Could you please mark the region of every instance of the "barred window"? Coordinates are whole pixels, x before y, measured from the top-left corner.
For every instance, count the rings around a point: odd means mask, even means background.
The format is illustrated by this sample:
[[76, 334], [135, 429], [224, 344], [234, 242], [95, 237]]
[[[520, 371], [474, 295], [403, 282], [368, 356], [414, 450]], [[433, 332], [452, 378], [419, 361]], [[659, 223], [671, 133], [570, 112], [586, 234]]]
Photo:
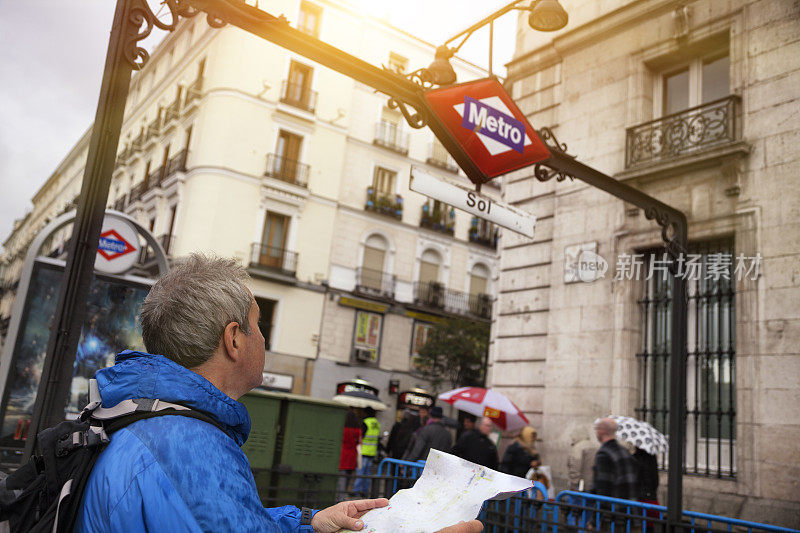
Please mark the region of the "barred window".
[[[714, 241], [692, 244], [681, 268], [686, 280], [687, 316], [687, 399], [685, 461], [685, 473], [719, 477], [735, 477], [735, 299], [732, 238]], [[671, 334], [672, 277], [658, 267], [667, 264], [663, 249], [644, 254], [644, 273], [648, 274], [642, 284], [642, 295], [639, 301], [642, 319], [642, 345], [637, 357], [639, 364], [640, 395], [637, 415], [664, 433], [668, 432]], [[666, 467], [666, 453], [660, 459], [661, 466]]]

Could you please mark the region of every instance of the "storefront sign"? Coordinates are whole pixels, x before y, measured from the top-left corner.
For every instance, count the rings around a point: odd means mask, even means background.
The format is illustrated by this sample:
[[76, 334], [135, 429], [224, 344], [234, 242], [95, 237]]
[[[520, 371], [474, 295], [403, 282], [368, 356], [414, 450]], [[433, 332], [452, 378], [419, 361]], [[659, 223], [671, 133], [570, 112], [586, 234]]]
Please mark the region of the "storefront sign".
[[378, 313], [385, 313], [389, 306], [353, 298], [343, 296], [339, 298], [339, 304], [345, 306], [372, 311]]

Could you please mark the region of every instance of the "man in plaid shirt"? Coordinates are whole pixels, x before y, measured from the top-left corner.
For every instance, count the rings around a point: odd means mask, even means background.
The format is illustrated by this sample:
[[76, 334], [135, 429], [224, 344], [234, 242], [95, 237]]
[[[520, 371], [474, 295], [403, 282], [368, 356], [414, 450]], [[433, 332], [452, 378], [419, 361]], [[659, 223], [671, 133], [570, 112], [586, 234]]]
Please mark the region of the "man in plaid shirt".
[[617, 425], [612, 418], [604, 418], [595, 421], [594, 427], [597, 438], [601, 445], [596, 454], [593, 470], [594, 478], [591, 492], [595, 494], [622, 499], [636, 499], [637, 487], [637, 469], [635, 461], [629, 452], [615, 440]]

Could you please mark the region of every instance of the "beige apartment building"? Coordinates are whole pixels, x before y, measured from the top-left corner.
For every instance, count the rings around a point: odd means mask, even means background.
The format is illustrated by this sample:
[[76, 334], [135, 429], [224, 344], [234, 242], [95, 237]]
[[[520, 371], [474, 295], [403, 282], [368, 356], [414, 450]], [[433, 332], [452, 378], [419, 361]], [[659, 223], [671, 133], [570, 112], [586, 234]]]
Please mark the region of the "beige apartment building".
[[[430, 324], [449, 314], [487, 322], [491, 318], [496, 262], [496, 229], [408, 190], [410, 166], [417, 165], [452, 180], [467, 181], [429, 131], [408, 128], [399, 112], [388, 107], [388, 96], [231, 26], [213, 29], [200, 16], [185, 20], [157, 46], [145, 67], [133, 76], [108, 207], [131, 214], [157, 237], [172, 257], [200, 250], [237, 258], [250, 269], [252, 290], [262, 310], [262, 326], [268, 349], [266, 379], [273, 388], [331, 398], [337, 382], [360, 376], [372, 380], [385, 403], [397, 403], [387, 390], [391, 378], [406, 388], [425, 383], [412, 370], [412, 341], [421, 342]], [[292, 25], [370, 63], [406, 73], [430, 64], [435, 46], [336, 1], [260, 1], [261, 8], [275, 15], [285, 14]], [[71, 208], [79, 191], [89, 134], [85, 134], [33, 198], [33, 209], [5, 240], [3, 293], [0, 314], [7, 326], [21, 265], [30, 240], [49, 220]], [[461, 80], [484, 75], [476, 66], [456, 59], [453, 64]], [[61, 254], [66, 233], [61, 232], [41, 253]], [[147, 273], [152, 256], [146, 255], [138, 269]], [[499, 188], [487, 187], [487, 192], [499, 198]], [[393, 408], [386, 413], [387, 424], [395, 417]]]
[[[685, 212], [689, 222], [689, 252], [702, 267], [701, 275], [687, 278], [687, 432], [684, 487], [685, 508], [788, 526], [800, 527], [800, 354], [800, 160], [798, 114], [800, 107], [800, 9], [797, 2], [774, 0], [626, 1], [560, 0], [570, 17], [569, 26], [553, 35], [520, 30], [506, 85], [535, 128], [549, 127], [578, 159]], [[666, 430], [668, 415], [669, 310], [673, 299], [668, 282], [659, 276], [661, 229], [641, 211], [577, 180], [538, 182], [527, 169], [504, 178], [504, 200], [538, 215], [537, 236], [533, 242], [505, 236], [501, 246], [497, 317], [488, 383], [512, 396], [531, 417], [539, 432], [544, 463], [551, 465], [558, 489], [564, 488], [571, 429], [608, 414], [635, 416]], [[577, 261], [585, 251], [600, 255], [609, 267], [603, 278], [584, 282], [576, 274]], [[666, 472], [661, 479], [661, 502], [665, 501]]]

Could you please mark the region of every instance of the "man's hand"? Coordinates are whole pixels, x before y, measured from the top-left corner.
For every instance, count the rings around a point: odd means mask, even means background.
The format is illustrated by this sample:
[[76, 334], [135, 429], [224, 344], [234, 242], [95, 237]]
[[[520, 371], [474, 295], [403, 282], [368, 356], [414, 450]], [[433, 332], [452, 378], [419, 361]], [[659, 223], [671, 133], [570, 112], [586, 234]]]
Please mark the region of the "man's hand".
[[479, 533], [483, 531], [483, 524], [477, 520], [473, 520], [468, 522], [460, 522], [452, 526], [447, 527], [435, 533]]
[[[350, 529], [356, 531], [361, 530], [364, 525], [360, 518], [368, 511], [374, 508], [378, 508], [387, 506], [389, 502], [387, 498], [380, 498], [376, 499], [367, 499], [341, 502], [335, 505], [322, 510], [315, 514], [311, 521], [311, 525], [316, 533], [333, 533], [343, 529]], [[467, 533], [467, 530], [458, 530], [451, 533]]]
[[[311, 521], [311, 525], [316, 533], [335, 533], [342, 529], [361, 530], [365, 524], [360, 519], [366, 512], [374, 508], [386, 507], [390, 501], [384, 498], [341, 502], [335, 505], [322, 510], [315, 514]], [[476, 519], [468, 522], [463, 522], [444, 528], [436, 533], [479, 533], [484, 530], [482, 523]]]

